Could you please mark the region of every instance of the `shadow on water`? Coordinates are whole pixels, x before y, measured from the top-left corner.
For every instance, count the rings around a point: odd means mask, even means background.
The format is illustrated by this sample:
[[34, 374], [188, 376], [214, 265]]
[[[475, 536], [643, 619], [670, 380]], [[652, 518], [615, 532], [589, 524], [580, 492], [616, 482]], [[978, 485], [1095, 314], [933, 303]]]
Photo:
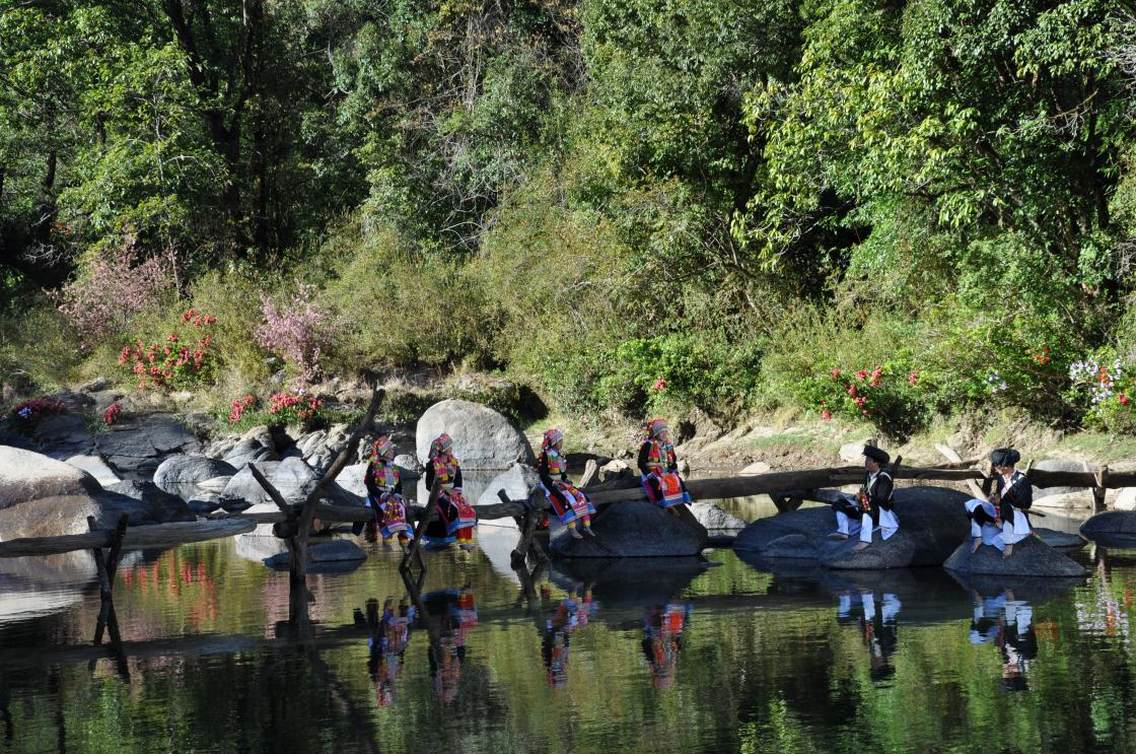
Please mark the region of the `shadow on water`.
[[552, 561], [550, 568], [550, 577], [553, 583], [569, 592], [574, 592], [588, 588], [605, 609], [645, 608], [664, 603], [684, 590], [692, 581], [715, 565], [699, 557], [671, 558], [572, 559]]

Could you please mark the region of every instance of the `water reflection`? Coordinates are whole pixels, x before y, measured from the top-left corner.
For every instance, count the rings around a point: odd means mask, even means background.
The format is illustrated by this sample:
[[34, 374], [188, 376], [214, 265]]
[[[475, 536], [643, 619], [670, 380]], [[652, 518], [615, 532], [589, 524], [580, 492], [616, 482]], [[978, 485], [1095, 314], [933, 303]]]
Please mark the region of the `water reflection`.
[[885, 592], [880, 595], [872, 591], [863, 591], [858, 594], [844, 592], [838, 595], [837, 621], [842, 624], [858, 621], [864, 644], [868, 654], [871, 680], [881, 682], [893, 677], [895, 670], [891, 660], [898, 646], [897, 619], [903, 604], [894, 593]]
[[974, 591], [973, 596], [975, 604], [969, 632], [969, 640], [972, 645], [992, 645], [998, 648], [1002, 658], [1002, 688], [1008, 691], [1023, 691], [1028, 689], [1029, 663], [1038, 656], [1037, 638], [1033, 625], [1033, 609], [1027, 602], [1016, 598], [1013, 589], [1006, 589], [1000, 593], [983, 596]]
[[683, 635], [692, 612], [691, 603], [669, 602], [648, 608], [643, 621], [642, 649], [651, 672], [653, 686], [658, 689], [667, 689], [673, 686], [678, 655], [683, 648]]
[[444, 589], [424, 595], [423, 602], [426, 607], [425, 621], [431, 637], [431, 645], [428, 653], [430, 674], [435, 695], [444, 703], [452, 703], [458, 698], [462, 669], [466, 656], [466, 644], [470, 633], [478, 624], [476, 600], [471, 586], [467, 584], [460, 589]]
[[567, 686], [571, 636], [590, 622], [599, 610], [589, 588], [583, 588], [579, 597], [570, 595], [554, 603], [548, 585], [543, 585], [541, 589], [542, 614], [545, 623], [541, 627], [541, 652], [549, 686], [555, 689]]
[[380, 615], [377, 599], [368, 600], [365, 615], [356, 609], [356, 625], [365, 625], [369, 631], [368, 644], [369, 656], [367, 668], [375, 691], [376, 702], [381, 708], [393, 704], [395, 684], [402, 671], [404, 654], [410, 639], [411, 626], [416, 617], [416, 609], [405, 596], [395, 607], [394, 597], [388, 597], [385, 601]]

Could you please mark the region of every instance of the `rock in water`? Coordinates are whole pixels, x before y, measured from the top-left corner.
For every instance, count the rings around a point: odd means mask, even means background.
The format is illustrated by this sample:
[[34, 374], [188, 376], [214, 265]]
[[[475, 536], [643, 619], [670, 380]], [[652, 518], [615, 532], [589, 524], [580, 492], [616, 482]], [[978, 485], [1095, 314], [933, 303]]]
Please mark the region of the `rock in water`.
[[1034, 527], [1033, 531], [1044, 543], [1051, 547], [1059, 549], [1079, 549], [1084, 547], [1087, 543], [1085, 539], [1078, 534], [1066, 532], [1045, 528]]
[[57, 496], [80, 496], [98, 493], [102, 489], [92, 475], [78, 468], [35, 452], [6, 446], [0, 446], [0, 509], [5, 509], [32, 500]]
[[464, 469], [506, 469], [516, 462], [533, 464], [534, 455], [526, 437], [501, 414], [485, 406], [465, 400], [447, 399], [431, 406], [418, 421], [416, 432], [416, 448], [418, 457], [424, 461], [428, 458], [430, 442], [444, 431], [453, 438], [453, 451]]
[[165, 456], [175, 453], [191, 453], [200, 450], [200, 444], [190, 430], [171, 415], [153, 414], [139, 417], [129, 424], [111, 427], [108, 431], [97, 434], [95, 440], [99, 453], [117, 473], [125, 478], [151, 479], [158, 465]]
[[690, 511], [704, 528], [718, 532], [736, 532], [746, 528], [746, 522], [727, 512], [713, 503], [697, 502], [689, 505]]
[[991, 546], [981, 546], [972, 554], [970, 542], [963, 542], [943, 565], [948, 570], [962, 574], [977, 574], [997, 576], [1030, 577], [1079, 577], [1087, 574], [1086, 569], [1059, 551], [1048, 546], [1036, 536], [1030, 536], [1014, 545], [1012, 555], [1004, 559], [1002, 552]]
[[65, 459], [66, 463], [89, 473], [105, 488], [122, 481], [99, 456], [85, 455], [75, 455]]
[[1095, 515], [1083, 522], [1080, 528], [1081, 535], [1087, 539], [1103, 546], [1112, 547], [1136, 547], [1136, 512], [1130, 511], [1107, 511]]
[[[282, 461], [257, 463], [257, 467], [265, 477], [280, 493], [288, 504], [300, 504], [318, 481], [314, 471], [299, 458], [291, 457]], [[274, 506], [271, 500], [246, 466], [232, 477], [221, 494], [224, 498], [242, 498], [255, 505], [263, 503]]]
[[187, 498], [193, 496], [185, 492], [194, 490], [200, 483], [219, 477], [230, 477], [237, 473], [237, 469], [225, 461], [212, 459], [202, 455], [177, 454], [168, 457], [160, 463], [154, 473], [153, 482], [160, 490]]
[[[331, 573], [346, 572], [356, 569], [367, 557], [366, 552], [352, 541], [344, 539], [334, 539], [330, 541], [319, 542], [310, 544], [307, 550], [310, 573]], [[275, 570], [287, 570], [289, 566], [290, 554], [286, 550], [264, 559], [264, 564]]]
[[571, 538], [566, 529], [550, 540], [550, 550], [554, 556], [570, 558], [667, 557], [699, 555], [707, 543], [707, 531], [692, 520], [673, 515], [646, 501], [629, 501], [608, 506], [592, 523], [596, 536], [578, 540]]
[[831, 541], [826, 537], [835, 530], [835, 519], [831, 507], [810, 507], [755, 521], [740, 532], [734, 544], [735, 549], [749, 551], [763, 557], [819, 560], [827, 567], [841, 569], [878, 569], [941, 564], [969, 534], [969, 524], [963, 504], [970, 495], [946, 488], [921, 486], [896, 489], [896, 511], [901, 523], [901, 529], [887, 541], [881, 541], [877, 532], [870, 548], [859, 552], [852, 551], [858, 540]]

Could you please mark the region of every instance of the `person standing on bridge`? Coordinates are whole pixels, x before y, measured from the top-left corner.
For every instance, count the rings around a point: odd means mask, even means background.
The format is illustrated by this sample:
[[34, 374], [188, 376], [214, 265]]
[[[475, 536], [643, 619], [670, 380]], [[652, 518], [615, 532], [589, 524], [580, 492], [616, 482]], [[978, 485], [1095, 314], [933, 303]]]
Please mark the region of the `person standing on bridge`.
[[860, 541], [853, 549], [859, 551], [868, 547], [872, 541], [874, 531], [879, 530], [882, 540], [887, 540], [899, 530], [899, 520], [894, 511], [894, 484], [891, 476], [883, 467], [890, 462], [890, 454], [879, 448], [869, 445], [864, 447], [866, 480], [856, 495], [848, 495], [845, 500], [834, 506], [836, 510], [837, 530], [829, 536], [833, 539], [846, 539], [858, 533]]
[[577, 539], [583, 538], [577, 523], [582, 524], [583, 533], [595, 537], [591, 527], [591, 517], [595, 512], [595, 508], [584, 493], [577, 488], [569, 481], [567, 473], [567, 461], [563, 454], [563, 433], [557, 428], [550, 428], [544, 432], [538, 465], [538, 469], [545, 495], [559, 519], [567, 528], [570, 535]]
[[649, 501], [665, 509], [692, 502], [692, 498], [678, 472], [677, 459], [666, 422], [659, 417], [649, 421], [646, 426], [646, 438], [640, 448], [638, 455], [638, 466], [641, 472], [642, 485]]

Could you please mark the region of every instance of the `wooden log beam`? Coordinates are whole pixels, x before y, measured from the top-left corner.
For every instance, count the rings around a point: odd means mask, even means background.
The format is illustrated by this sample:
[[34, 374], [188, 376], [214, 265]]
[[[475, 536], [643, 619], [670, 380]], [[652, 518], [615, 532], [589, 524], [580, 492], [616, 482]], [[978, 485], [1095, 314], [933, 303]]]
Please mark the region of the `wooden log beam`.
[[[189, 522], [180, 522], [132, 527], [127, 530], [122, 539], [121, 550], [157, 549], [220, 538], [225, 538], [253, 531], [256, 526], [256, 521], [234, 517], [220, 520]], [[23, 538], [0, 542], [0, 558], [63, 554], [74, 551], [110, 547], [114, 531], [100, 530], [82, 534], [47, 537]]]

